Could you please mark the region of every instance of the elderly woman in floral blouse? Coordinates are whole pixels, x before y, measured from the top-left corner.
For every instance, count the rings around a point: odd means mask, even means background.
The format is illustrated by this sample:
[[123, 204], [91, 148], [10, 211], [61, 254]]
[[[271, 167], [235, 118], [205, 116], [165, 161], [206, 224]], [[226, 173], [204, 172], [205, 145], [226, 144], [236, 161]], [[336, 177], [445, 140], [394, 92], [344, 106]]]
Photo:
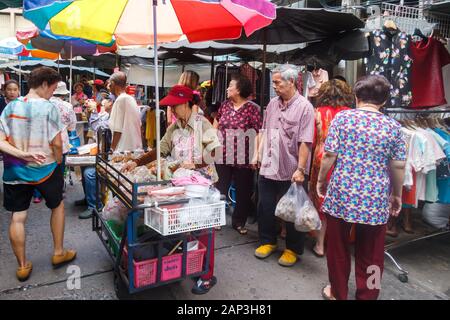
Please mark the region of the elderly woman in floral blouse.
[[219, 177], [219, 181], [217, 187], [221, 193], [226, 195], [231, 182], [233, 179], [236, 189], [236, 207], [232, 219], [232, 227], [243, 235], [247, 234], [247, 230], [245, 226], [251, 207], [251, 198], [255, 172], [251, 162], [253, 155], [251, 148], [254, 144], [257, 135], [262, 125], [260, 107], [255, 103], [248, 99], [252, 93], [252, 86], [249, 79], [241, 75], [237, 74], [232, 79], [227, 90], [227, 100], [219, 107], [218, 115], [214, 123], [214, 127], [219, 129], [223, 140], [223, 157], [219, 158], [223, 161], [216, 165]]
[[[384, 265], [384, 241], [387, 221], [390, 215], [397, 216], [402, 206], [401, 198], [406, 156], [406, 146], [400, 124], [380, 112], [390, 95], [390, 84], [384, 76], [373, 75], [361, 78], [354, 86], [357, 109], [342, 111], [336, 115], [329, 128], [317, 184], [318, 197], [325, 197], [322, 208], [327, 215], [327, 232], [328, 242], [327, 259], [330, 284], [323, 289], [322, 294], [325, 299], [333, 299], [346, 300], [348, 293], [348, 281], [351, 269], [349, 237], [350, 228], [354, 225], [356, 230], [355, 255], [356, 299], [361, 300], [377, 299]], [[327, 175], [335, 163], [335, 168], [327, 189]]]

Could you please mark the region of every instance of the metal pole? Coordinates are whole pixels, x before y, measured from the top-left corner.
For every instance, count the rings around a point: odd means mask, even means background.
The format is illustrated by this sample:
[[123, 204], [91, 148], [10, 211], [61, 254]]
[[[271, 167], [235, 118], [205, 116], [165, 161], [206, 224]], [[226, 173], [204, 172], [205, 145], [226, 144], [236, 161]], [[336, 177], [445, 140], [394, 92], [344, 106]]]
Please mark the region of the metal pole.
[[72, 97], [72, 86], [73, 88], [72, 81], [73, 83], [72, 74], [72, 61], [73, 55], [72, 44], [71, 42], [70, 51], [70, 73], [69, 77], [70, 95], [69, 101], [71, 101]]
[[158, 2], [157, 0], [153, 0], [153, 27], [154, 39], [153, 43], [154, 55], [154, 65], [155, 73], [154, 71], [155, 89], [155, 94], [156, 116], [156, 142], [157, 164], [157, 180], [161, 182], [161, 166], [160, 143], [160, 117], [159, 94], [159, 90], [158, 67], [158, 53], [157, 55], [158, 50], [157, 31], [157, 8]]
[[266, 61], [266, 53], [267, 49], [266, 36], [266, 31], [264, 31], [264, 35], [263, 54], [262, 75], [261, 84], [261, 96], [260, 100], [261, 108], [261, 113], [263, 113], [263, 111], [265, 103], [265, 85]]
[[[19, 92], [22, 93], [22, 75], [21, 62], [21, 58], [19, 55]], [[21, 93], [20, 95], [22, 95]]]
[[162, 75], [161, 86], [163, 89], [165, 86], [165, 61], [167, 60], [163, 59]]
[[214, 80], [214, 76], [215, 60], [215, 50], [213, 49], [212, 48], [211, 64], [211, 76], [210, 78], [212, 82]]

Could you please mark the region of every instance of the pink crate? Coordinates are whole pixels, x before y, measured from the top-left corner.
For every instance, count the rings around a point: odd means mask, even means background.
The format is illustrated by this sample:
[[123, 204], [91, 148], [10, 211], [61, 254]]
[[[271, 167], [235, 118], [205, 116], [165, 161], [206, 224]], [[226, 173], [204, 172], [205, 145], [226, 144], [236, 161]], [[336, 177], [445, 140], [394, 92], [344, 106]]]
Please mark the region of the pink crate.
[[182, 269], [182, 253], [177, 253], [179, 254], [175, 254], [168, 256], [166, 256], [162, 257], [162, 262], [161, 281], [166, 281], [174, 279], [179, 278], [181, 277]]
[[[134, 286], [137, 288], [150, 285], [156, 283], [157, 267], [157, 263], [158, 259], [157, 258], [153, 259], [137, 262], [133, 260], [134, 271], [135, 277], [134, 282]], [[127, 269], [128, 263], [128, 257], [127, 250], [128, 249], [124, 248], [124, 263], [125, 269]]]
[[203, 265], [204, 257], [206, 252], [206, 248], [200, 241], [199, 243], [199, 247], [201, 247], [197, 250], [189, 251], [187, 254], [187, 259], [186, 274], [188, 275], [197, 273], [202, 271], [203, 269]]

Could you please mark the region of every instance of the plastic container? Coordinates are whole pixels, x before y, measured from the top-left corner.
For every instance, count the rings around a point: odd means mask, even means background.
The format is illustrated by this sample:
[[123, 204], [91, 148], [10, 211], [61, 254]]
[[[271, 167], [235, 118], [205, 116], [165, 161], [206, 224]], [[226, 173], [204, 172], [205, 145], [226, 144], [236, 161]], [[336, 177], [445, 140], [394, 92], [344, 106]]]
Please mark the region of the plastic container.
[[[156, 258], [148, 260], [137, 262], [133, 259], [134, 277], [134, 287], [138, 288], [156, 283], [157, 269], [157, 263], [158, 259]], [[127, 250], [128, 249], [124, 248], [124, 258], [123, 262], [124, 266], [127, 266], [128, 254]]]

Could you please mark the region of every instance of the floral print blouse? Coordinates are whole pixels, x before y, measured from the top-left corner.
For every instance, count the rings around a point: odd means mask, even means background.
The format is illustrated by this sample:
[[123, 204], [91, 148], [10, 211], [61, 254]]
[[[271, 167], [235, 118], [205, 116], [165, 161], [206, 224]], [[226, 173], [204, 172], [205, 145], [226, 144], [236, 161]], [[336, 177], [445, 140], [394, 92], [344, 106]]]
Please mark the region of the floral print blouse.
[[386, 103], [386, 107], [404, 107], [409, 106], [412, 100], [412, 94], [410, 82], [411, 75], [412, 59], [410, 53], [410, 47], [411, 37], [407, 34], [398, 30], [393, 30], [386, 28], [373, 31], [370, 35], [371, 50], [367, 65], [367, 73], [373, 75], [382, 75], [386, 77], [391, 84], [391, 99]]
[[322, 210], [334, 217], [343, 219], [347, 222], [374, 225], [386, 224], [389, 216], [389, 199], [391, 190], [389, 166], [389, 159], [405, 161], [406, 157], [406, 143], [399, 123], [381, 113], [361, 110], [352, 110], [342, 111], [336, 115], [329, 129], [324, 149], [328, 152], [337, 153], [337, 158], [334, 171], [331, 178], [323, 204]]

